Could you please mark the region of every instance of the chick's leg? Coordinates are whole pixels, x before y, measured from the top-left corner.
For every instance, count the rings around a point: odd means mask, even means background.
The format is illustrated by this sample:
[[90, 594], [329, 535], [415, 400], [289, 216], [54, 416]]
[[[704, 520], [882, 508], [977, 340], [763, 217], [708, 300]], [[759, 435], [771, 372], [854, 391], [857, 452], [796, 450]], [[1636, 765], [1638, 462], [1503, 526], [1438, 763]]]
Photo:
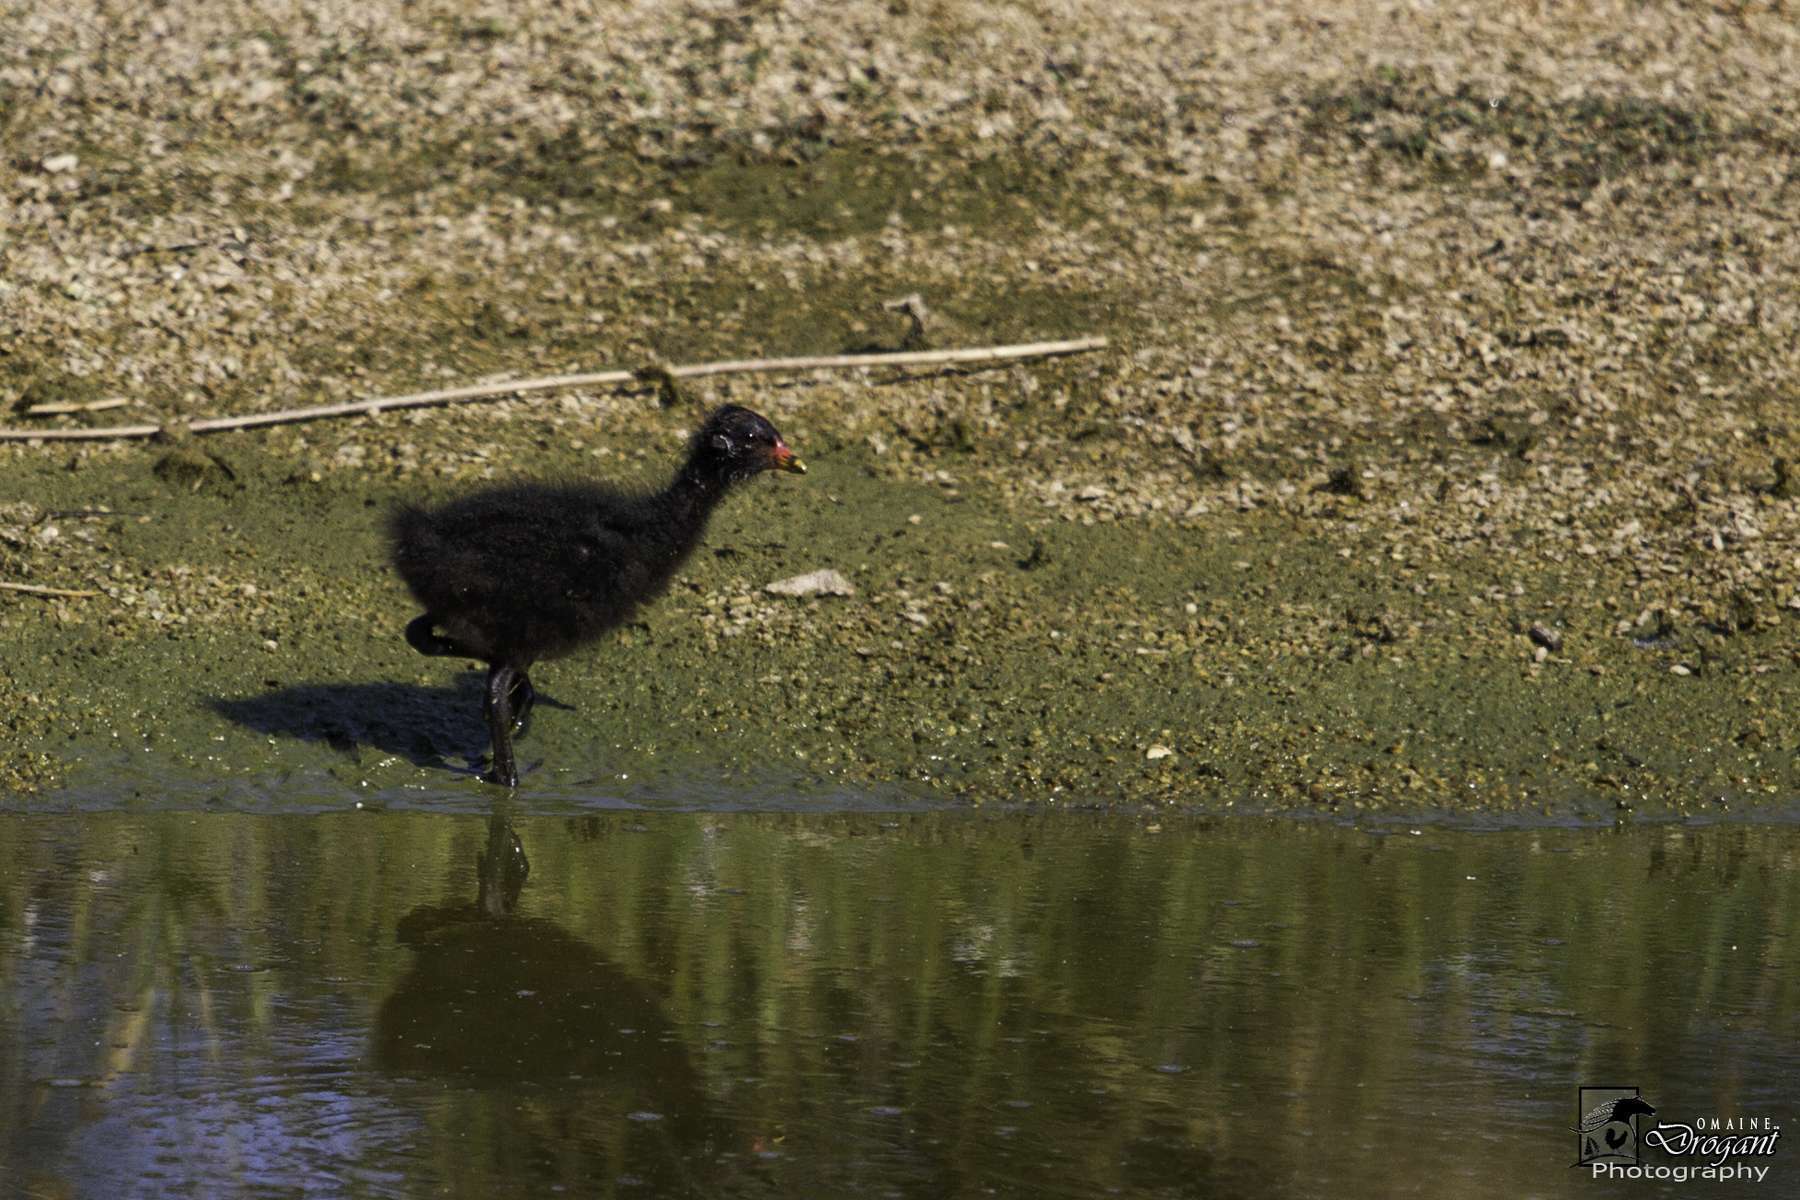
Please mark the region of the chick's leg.
[[484, 701], [484, 715], [489, 728], [492, 750], [490, 769], [486, 777], [489, 781], [509, 788], [517, 786], [518, 779], [513, 755], [512, 738], [514, 717], [512, 699], [513, 692], [521, 673], [511, 665], [502, 663], [492, 665], [488, 676]]

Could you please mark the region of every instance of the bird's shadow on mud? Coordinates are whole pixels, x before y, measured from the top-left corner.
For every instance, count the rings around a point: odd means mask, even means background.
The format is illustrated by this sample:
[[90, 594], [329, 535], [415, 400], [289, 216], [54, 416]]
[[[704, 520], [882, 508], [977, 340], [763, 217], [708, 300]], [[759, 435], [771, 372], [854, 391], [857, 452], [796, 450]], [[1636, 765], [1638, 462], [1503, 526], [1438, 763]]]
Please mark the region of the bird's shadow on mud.
[[480, 671], [461, 673], [451, 685], [434, 687], [392, 682], [352, 683], [304, 683], [271, 689], [256, 696], [208, 698], [207, 703], [216, 712], [239, 725], [267, 735], [324, 743], [357, 762], [368, 748], [407, 759], [416, 765], [474, 774], [488, 750], [489, 739], [482, 713], [484, 686]]

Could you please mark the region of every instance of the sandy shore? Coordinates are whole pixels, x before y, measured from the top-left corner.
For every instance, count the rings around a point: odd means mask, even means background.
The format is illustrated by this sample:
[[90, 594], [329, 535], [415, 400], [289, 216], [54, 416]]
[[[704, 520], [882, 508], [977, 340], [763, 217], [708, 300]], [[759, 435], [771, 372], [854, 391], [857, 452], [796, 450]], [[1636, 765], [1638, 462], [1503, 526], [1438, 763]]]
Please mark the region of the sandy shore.
[[[0, 790], [45, 798], [173, 787], [200, 797], [478, 794], [466, 766], [483, 746], [471, 671], [411, 653], [399, 636], [413, 609], [381, 557], [380, 516], [390, 503], [529, 472], [657, 481], [700, 408], [729, 400], [768, 412], [814, 469], [735, 498], [686, 576], [642, 624], [537, 676], [550, 697], [522, 751], [543, 795], [933, 795], [963, 801], [1589, 818], [1788, 807], [1795, 793], [1797, 544], [1799, 110], [1789, 92], [1800, 33], [1766, 6], [1458, 4], [1118, 5], [609, 5], [604, 27], [581, 5], [224, 4], [115, 16], [108, 5], [0, 5], [0, 249], [0, 400], [7, 425], [169, 424], [165, 442], [0, 445], [0, 581], [100, 592], [83, 598], [0, 592]], [[882, 303], [917, 291], [930, 309], [926, 343], [944, 347], [1105, 334], [1106, 354], [971, 373], [895, 372], [707, 381], [667, 403], [651, 389], [595, 391], [184, 440], [180, 422], [507, 376], [899, 345], [906, 328]], [[826, 567], [853, 581], [854, 596], [795, 599], [765, 592], [769, 581]], [[115, 397], [126, 408], [54, 418], [23, 409]]]

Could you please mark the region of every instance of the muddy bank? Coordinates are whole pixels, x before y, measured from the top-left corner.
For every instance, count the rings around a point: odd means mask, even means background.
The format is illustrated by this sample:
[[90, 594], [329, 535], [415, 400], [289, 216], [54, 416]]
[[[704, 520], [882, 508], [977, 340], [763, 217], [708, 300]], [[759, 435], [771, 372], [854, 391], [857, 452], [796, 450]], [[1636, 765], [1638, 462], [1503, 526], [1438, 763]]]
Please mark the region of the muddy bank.
[[[1511, 5], [1465, 5], [1469, 22], [1397, 28], [1379, 4], [1270, 6], [1225, 20], [1192, 6], [1072, 6], [1054, 23], [1016, 11], [885, 5], [716, 13], [639, 5], [596, 38], [590, 13], [527, 5], [502, 19], [471, 4], [422, 10], [317, 4], [283, 25], [227, 7], [62, 25], [25, 10], [0, 58], [4, 423], [179, 422], [510, 375], [899, 345], [909, 332], [882, 304], [921, 293], [934, 346], [1104, 333], [1108, 355], [986, 372], [712, 382], [682, 395], [583, 393], [147, 446], [0, 446], [0, 580], [101, 593], [84, 599], [0, 593], [0, 696], [8, 793], [49, 797], [179, 784], [199, 795], [405, 796], [467, 787], [482, 742], [469, 672], [411, 654], [398, 632], [413, 611], [380, 560], [380, 513], [393, 501], [529, 471], [655, 479], [700, 409], [729, 399], [768, 411], [816, 470], [736, 499], [687, 576], [639, 627], [541, 674], [551, 697], [524, 746], [539, 793], [660, 796], [704, 786], [1008, 802], [1353, 812], [1473, 811], [1565, 816], [1785, 810], [1795, 793], [1797, 520], [1796, 123], [1781, 70], [1793, 31], [1769, 13], [1699, 21], [1681, 4], [1521, 18]], [[769, 581], [826, 567], [853, 581], [854, 596], [795, 599], [766, 593]], [[128, 407], [91, 416], [31, 417], [31, 406], [115, 397]]]
[[[1045, 803], [1173, 803], [1208, 809], [1466, 810], [1609, 817], [1616, 810], [1723, 812], [1792, 794], [1794, 777], [1778, 736], [1792, 694], [1783, 629], [1616, 635], [1572, 622], [1566, 574], [1472, 600], [1414, 591], [1387, 565], [1340, 557], [1318, 521], [1261, 509], [1181, 522], [1067, 521], [1017, 508], [976, 478], [929, 486], [887, 478], [868, 451], [795, 436], [815, 469], [805, 479], [764, 479], [726, 506], [690, 571], [646, 618], [587, 654], [541, 667], [536, 678], [549, 699], [524, 744], [530, 792], [646, 799], [790, 788], [852, 792], [901, 783], [900, 796]], [[11, 475], [38, 518], [15, 537], [70, 564], [62, 578], [102, 589], [93, 599], [13, 598], [0, 621], [12, 715], [13, 785], [55, 782], [54, 764], [72, 752], [88, 758], [61, 778], [87, 793], [111, 776], [139, 791], [166, 785], [221, 797], [290, 777], [318, 798], [482, 789], [469, 773], [485, 747], [475, 669], [414, 654], [399, 632], [415, 610], [382, 559], [380, 515], [394, 498], [451, 487], [366, 469], [311, 473], [253, 434], [209, 443], [236, 475], [195, 489], [157, 477], [158, 447], [94, 455], [76, 472], [45, 454]], [[798, 599], [767, 593], [768, 582], [822, 567], [842, 571], [855, 595]], [[646, 410], [636, 418], [660, 460], [671, 458], [679, 417]], [[554, 447], [529, 452], [535, 470], [580, 470], [579, 455]], [[531, 415], [520, 405], [510, 419], [467, 415], [496, 434], [529, 434]], [[1531, 624], [1562, 629], [1558, 651], [1540, 655]]]

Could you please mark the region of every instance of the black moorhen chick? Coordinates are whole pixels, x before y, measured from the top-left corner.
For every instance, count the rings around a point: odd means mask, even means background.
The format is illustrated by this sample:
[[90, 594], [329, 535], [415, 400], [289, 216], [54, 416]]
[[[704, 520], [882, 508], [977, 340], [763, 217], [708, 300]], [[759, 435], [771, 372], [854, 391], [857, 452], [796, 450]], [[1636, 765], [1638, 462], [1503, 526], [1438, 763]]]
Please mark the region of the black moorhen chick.
[[767, 470], [806, 471], [769, 420], [743, 407], [727, 406], [715, 411], [691, 439], [688, 457], [668, 486], [655, 493], [635, 493], [597, 484], [514, 483], [488, 487], [432, 510], [404, 504], [390, 518], [393, 564], [426, 611], [406, 627], [407, 641], [422, 654], [470, 657], [490, 664], [483, 705], [493, 749], [489, 781], [511, 787], [517, 784], [511, 737], [536, 700], [527, 672], [538, 660], [561, 657], [629, 619], [638, 607], [660, 595], [698, 542], [713, 509], [731, 487]]

